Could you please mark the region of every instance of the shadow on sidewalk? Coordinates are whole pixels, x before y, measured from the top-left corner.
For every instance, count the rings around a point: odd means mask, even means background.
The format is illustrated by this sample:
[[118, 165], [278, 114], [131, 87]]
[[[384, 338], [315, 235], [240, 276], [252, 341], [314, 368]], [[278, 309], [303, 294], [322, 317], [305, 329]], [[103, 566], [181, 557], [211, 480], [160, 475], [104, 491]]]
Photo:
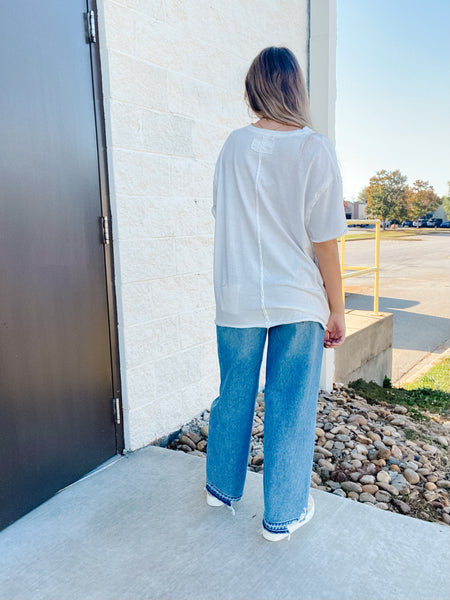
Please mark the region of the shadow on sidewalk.
[[[388, 312], [394, 314], [393, 321], [394, 328], [393, 335], [393, 349], [405, 349], [417, 351], [430, 352], [450, 337], [450, 319], [408, 311], [412, 307], [417, 306], [419, 302], [405, 299], [379, 296], [379, 312]], [[345, 301], [346, 309], [373, 310], [373, 298], [372, 294], [349, 293]]]

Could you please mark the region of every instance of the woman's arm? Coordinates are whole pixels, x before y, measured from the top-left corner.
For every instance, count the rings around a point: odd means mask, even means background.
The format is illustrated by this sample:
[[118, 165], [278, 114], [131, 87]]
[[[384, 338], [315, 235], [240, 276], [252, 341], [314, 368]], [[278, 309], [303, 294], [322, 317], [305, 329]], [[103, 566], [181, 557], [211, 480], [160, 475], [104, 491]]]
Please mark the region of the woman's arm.
[[318, 260], [319, 268], [327, 294], [330, 311], [330, 315], [325, 332], [325, 340], [324, 344], [326, 348], [336, 347], [342, 344], [345, 338], [345, 313], [344, 304], [342, 296], [342, 288], [339, 257], [336, 238], [325, 242], [313, 243], [314, 250]]

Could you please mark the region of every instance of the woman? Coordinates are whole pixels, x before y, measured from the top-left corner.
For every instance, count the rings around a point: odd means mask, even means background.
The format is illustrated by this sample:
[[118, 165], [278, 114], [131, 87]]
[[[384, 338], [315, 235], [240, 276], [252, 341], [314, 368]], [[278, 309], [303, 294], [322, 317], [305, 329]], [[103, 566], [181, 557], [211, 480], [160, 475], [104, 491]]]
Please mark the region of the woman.
[[313, 456], [317, 402], [323, 349], [339, 346], [346, 338], [337, 239], [347, 230], [343, 202], [341, 177], [334, 148], [328, 138], [312, 130], [307, 95], [301, 70], [293, 53], [285, 47], [267, 47], [253, 60], [245, 80], [245, 98], [250, 108], [259, 118], [257, 122], [232, 131], [224, 143], [215, 166], [212, 213], [215, 218], [214, 283], [216, 306], [216, 328], [221, 380], [219, 395], [211, 405], [206, 467], [206, 489], [208, 505], [230, 507], [242, 497], [248, 462], [254, 411], [264, 346], [267, 337], [264, 443], [264, 498], [263, 537], [272, 541], [283, 539], [312, 518], [315, 503], [309, 493]]

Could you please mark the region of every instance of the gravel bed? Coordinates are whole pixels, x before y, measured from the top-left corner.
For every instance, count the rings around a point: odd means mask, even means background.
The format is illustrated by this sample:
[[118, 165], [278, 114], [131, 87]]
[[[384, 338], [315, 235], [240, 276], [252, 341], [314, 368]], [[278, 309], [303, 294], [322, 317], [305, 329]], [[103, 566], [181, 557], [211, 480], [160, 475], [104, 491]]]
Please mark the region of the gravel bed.
[[[313, 467], [310, 486], [379, 508], [396, 512], [428, 521], [450, 524], [450, 455], [449, 451], [450, 435], [450, 422], [444, 422], [437, 417], [421, 422], [413, 420], [404, 406], [384, 404], [368, 404], [364, 398], [336, 383], [332, 392], [319, 392]], [[164, 441], [154, 442], [172, 449], [206, 457], [209, 410], [205, 410]], [[264, 467], [264, 394], [260, 393], [257, 398], [255, 410], [248, 469], [262, 474]]]

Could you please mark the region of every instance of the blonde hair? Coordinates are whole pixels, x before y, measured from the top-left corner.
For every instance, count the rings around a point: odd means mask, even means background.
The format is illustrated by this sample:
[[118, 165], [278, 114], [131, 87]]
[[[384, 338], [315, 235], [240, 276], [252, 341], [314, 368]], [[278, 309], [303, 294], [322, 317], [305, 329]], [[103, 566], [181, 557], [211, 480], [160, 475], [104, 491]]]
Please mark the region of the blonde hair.
[[245, 79], [245, 92], [244, 97], [250, 109], [259, 116], [268, 118], [284, 124], [295, 125], [301, 128], [305, 126], [312, 127], [309, 100], [306, 90], [303, 74], [295, 55], [288, 48], [271, 46], [264, 49], [255, 57], [249, 69]]

